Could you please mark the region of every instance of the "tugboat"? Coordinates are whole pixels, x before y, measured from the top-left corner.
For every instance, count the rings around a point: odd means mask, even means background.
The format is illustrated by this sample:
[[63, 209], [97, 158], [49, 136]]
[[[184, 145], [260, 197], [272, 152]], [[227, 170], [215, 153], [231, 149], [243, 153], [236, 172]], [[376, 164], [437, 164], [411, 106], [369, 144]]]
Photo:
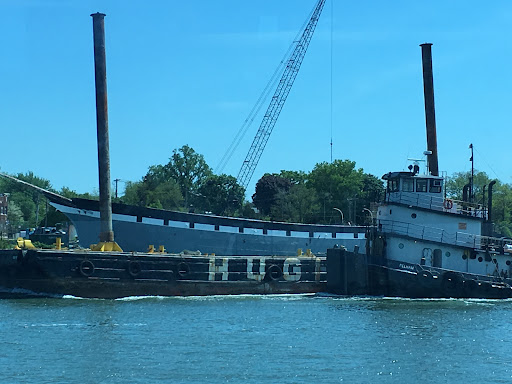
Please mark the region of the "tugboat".
[[329, 292], [346, 295], [359, 295], [363, 294], [417, 298], [512, 298], [512, 240], [492, 237], [492, 191], [495, 181], [491, 181], [487, 188], [488, 194], [487, 208], [482, 204], [472, 203], [472, 186], [463, 191], [463, 201], [457, 201], [444, 197], [444, 178], [439, 176], [438, 167], [432, 72], [431, 44], [422, 44], [423, 71], [427, 136], [427, 165], [425, 174], [420, 174], [418, 164], [409, 167], [409, 171], [389, 172], [382, 177], [387, 183], [385, 200], [378, 208], [376, 226], [368, 229], [366, 254], [351, 254], [340, 248], [327, 250], [327, 280]]
[[369, 292], [384, 295], [410, 297], [503, 298], [512, 297], [512, 254], [508, 252], [512, 240], [488, 236], [491, 221], [492, 191], [493, 181], [489, 186], [488, 208], [465, 201], [456, 201], [442, 197], [444, 178], [432, 175], [420, 175], [416, 166], [409, 172], [392, 172], [382, 176], [387, 182], [387, 192], [385, 202], [378, 207], [377, 227], [371, 237], [373, 243], [368, 257]]

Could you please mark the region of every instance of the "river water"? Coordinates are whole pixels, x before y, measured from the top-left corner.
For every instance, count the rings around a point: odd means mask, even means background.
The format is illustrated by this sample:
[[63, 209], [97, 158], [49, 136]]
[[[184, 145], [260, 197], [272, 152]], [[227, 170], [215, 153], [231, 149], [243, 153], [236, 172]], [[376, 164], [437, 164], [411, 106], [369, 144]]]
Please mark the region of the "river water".
[[333, 383], [337, 382], [358, 383], [452, 383], [460, 381], [467, 383], [512, 383], [512, 301], [472, 300], [419, 300], [321, 297], [312, 295], [273, 296], [239, 296], [195, 298], [130, 298], [119, 300], [88, 300], [75, 298], [7, 300], [0, 301], [0, 375], [2, 383], [182, 383]]

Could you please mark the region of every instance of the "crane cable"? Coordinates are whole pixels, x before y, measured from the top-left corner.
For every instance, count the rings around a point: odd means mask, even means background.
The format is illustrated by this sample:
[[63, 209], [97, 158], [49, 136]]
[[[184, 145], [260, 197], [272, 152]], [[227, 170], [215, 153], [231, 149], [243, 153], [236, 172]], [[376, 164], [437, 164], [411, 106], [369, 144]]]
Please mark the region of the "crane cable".
[[215, 169], [218, 174], [222, 173], [228, 163], [261, 109], [270, 96], [271, 92], [283, 74], [291, 52], [292, 52], [299, 41], [303, 31], [314, 13], [315, 9], [313, 9], [308, 16], [303, 24], [278, 65], [250, 112], [228, 148], [221, 159], [218, 165]]

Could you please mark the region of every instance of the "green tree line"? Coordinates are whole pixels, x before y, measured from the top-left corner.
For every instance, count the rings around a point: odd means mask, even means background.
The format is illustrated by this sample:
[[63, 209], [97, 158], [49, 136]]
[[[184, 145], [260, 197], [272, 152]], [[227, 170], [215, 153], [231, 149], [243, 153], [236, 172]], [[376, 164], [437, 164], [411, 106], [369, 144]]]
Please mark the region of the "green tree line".
[[[363, 208], [373, 210], [375, 206], [384, 196], [384, 186], [380, 178], [365, 172], [351, 160], [336, 160], [330, 163], [324, 162], [316, 164], [311, 172], [284, 170], [278, 173], [266, 173], [257, 181], [254, 194], [246, 201], [246, 192], [233, 176], [222, 174], [216, 175], [201, 155], [187, 145], [173, 151], [168, 163], [150, 166], [146, 174], [138, 181], [127, 182], [123, 196], [113, 201], [134, 205], [164, 209], [303, 223], [339, 224], [343, 223], [364, 224], [370, 221]], [[26, 228], [46, 225], [53, 226], [58, 222], [66, 221], [65, 217], [48, 205], [46, 199], [38, 192], [6, 179], [0, 178], [0, 193], [9, 193], [8, 221], [15, 228]], [[497, 181], [494, 190], [493, 208], [496, 233], [512, 238], [512, 186]], [[68, 197], [98, 198], [97, 193], [79, 194], [65, 186], [60, 191], [53, 189], [49, 181], [29, 173], [12, 175], [22, 180]], [[461, 200], [463, 187], [469, 182], [469, 173], [457, 173], [447, 179], [446, 190], [447, 197]], [[483, 189], [491, 180], [485, 173], [475, 171], [473, 193], [475, 202], [482, 203], [486, 201]]]
[[245, 190], [234, 177], [225, 174], [215, 175], [203, 157], [186, 145], [174, 151], [167, 164], [150, 166], [146, 175], [139, 181], [127, 183], [125, 193], [121, 200], [128, 204], [175, 210], [186, 210], [195, 212], [251, 218], [261, 218], [279, 221], [290, 221], [302, 223], [342, 223], [339, 211], [346, 212], [346, 220], [361, 224], [365, 219], [361, 208], [369, 208], [383, 196], [383, 183], [379, 179], [356, 168], [355, 162], [347, 160], [337, 160], [331, 163], [318, 163], [310, 173], [299, 171], [282, 171], [277, 174], [265, 174], [258, 181], [251, 201], [245, 200]]
[[[492, 220], [494, 223], [494, 230], [496, 235], [505, 237], [512, 238], [512, 185], [503, 183], [496, 179], [496, 183], [493, 187], [492, 200]], [[488, 207], [488, 189], [489, 183], [493, 180], [485, 172], [474, 170], [473, 175], [473, 187], [472, 200], [476, 203]], [[447, 179], [446, 186], [446, 193], [447, 197], [457, 200], [463, 200], [463, 192], [464, 186], [469, 184], [471, 179], [471, 172], [457, 172]]]
[[[67, 217], [51, 206], [43, 194], [33, 189], [6, 178], [0, 177], [0, 193], [8, 195], [7, 220], [7, 225], [0, 228], [0, 234], [12, 233], [21, 229], [34, 228], [40, 226], [54, 226], [58, 223], [63, 223], [68, 221]], [[34, 175], [32, 171], [25, 173], [20, 173], [11, 175], [18, 179], [39, 187], [69, 198], [77, 197], [92, 198], [98, 198], [96, 194], [90, 193], [80, 194], [66, 187], [59, 190], [54, 189], [49, 180]]]

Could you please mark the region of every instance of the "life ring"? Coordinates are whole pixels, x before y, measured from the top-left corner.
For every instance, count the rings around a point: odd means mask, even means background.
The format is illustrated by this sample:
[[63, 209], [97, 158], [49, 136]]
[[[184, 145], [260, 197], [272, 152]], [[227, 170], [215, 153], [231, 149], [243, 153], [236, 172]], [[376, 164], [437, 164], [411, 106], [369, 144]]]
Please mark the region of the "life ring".
[[190, 268], [188, 264], [184, 262], [182, 262], [178, 264], [177, 269], [178, 274], [180, 277], [184, 277], [188, 275], [190, 272]]
[[128, 265], [128, 273], [133, 277], [137, 277], [141, 272], [142, 271], [140, 263], [137, 261], [130, 261]]
[[93, 263], [89, 260], [84, 260], [80, 263], [79, 270], [80, 274], [84, 276], [85, 277], [89, 277], [89, 276], [93, 275], [95, 268]]
[[267, 270], [265, 275], [264, 280], [269, 281], [275, 281], [279, 280], [283, 276], [283, 272], [281, 268], [277, 265], [274, 264], [269, 266]]
[[453, 207], [453, 201], [450, 199], [445, 199], [443, 205], [446, 210], [451, 210]]

